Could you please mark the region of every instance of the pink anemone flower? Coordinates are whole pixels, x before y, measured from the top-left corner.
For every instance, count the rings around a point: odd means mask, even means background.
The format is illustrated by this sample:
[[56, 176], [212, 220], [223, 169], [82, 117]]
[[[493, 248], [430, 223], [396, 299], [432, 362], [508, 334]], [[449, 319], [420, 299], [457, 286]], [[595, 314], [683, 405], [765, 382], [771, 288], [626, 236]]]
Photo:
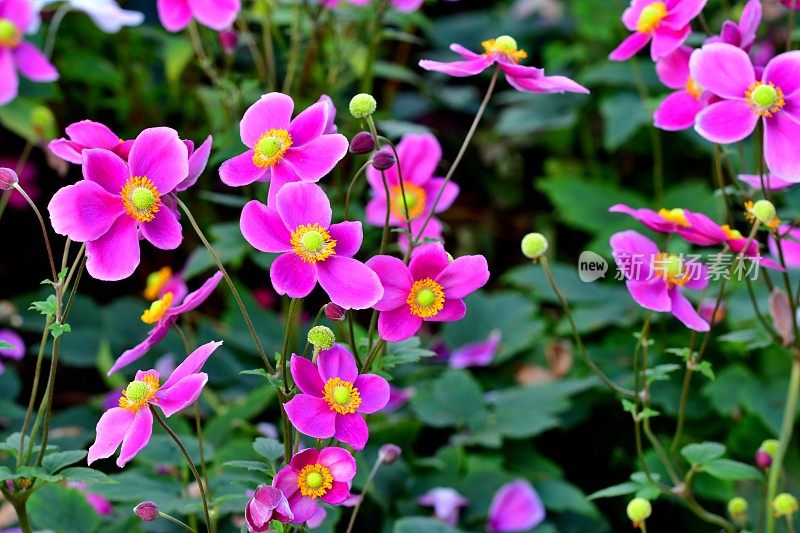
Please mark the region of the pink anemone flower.
[[290, 522], [297, 524], [305, 522], [314, 516], [320, 501], [330, 505], [340, 505], [350, 497], [350, 483], [356, 473], [356, 461], [347, 450], [337, 447], [327, 447], [320, 450], [309, 448], [294, 455], [289, 464], [281, 469], [274, 478], [272, 485], [281, 490], [286, 497], [294, 517]]
[[[777, 232], [781, 237], [781, 247], [783, 252], [783, 256], [786, 266], [790, 268], [796, 268], [800, 267], [800, 228], [796, 228], [789, 224], [783, 224], [778, 228]], [[777, 242], [774, 236], [771, 233], [768, 239], [768, 247], [772, 256], [776, 258], [780, 258]]]
[[[782, 190], [791, 187], [797, 183], [782, 179], [774, 175], [766, 174], [763, 178], [765, 187], [767, 190], [774, 191]], [[737, 178], [755, 189], [762, 189], [762, 179], [760, 175], [741, 174]]]
[[139, 234], [159, 249], [176, 249], [182, 241], [182, 229], [175, 212], [162, 200], [176, 188], [188, 175], [188, 151], [175, 130], [164, 127], [145, 129], [133, 142], [127, 163], [114, 153], [103, 149], [89, 149], [84, 152], [83, 174], [85, 179], [75, 184], [60, 189], [53, 197], [48, 207], [53, 228], [59, 235], [64, 235], [77, 242], [86, 242], [87, 270], [93, 278], [110, 281], [124, 279], [134, 272], [140, 261]]
[[389, 399], [389, 384], [384, 378], [374, 374], [359, 374], [353, 355], [341, 345], [335, 345], [329, 349], [320, 351], [316, 366], [309, 360], [293, 354], [290, 363], [293, 380], [302, 393], [295, 396], [284, 405], [287, 416], [294, 426], [302, 433], [315, 438], [335, 438], [350, 445], [356, 450], [363, 450], [369, 436], [368, 426], [361, 415], [377, 412], [385, 406]]
[[482, 367], [489, 366], [492, 362], [499, 348], [501, 340], [501, 334], [500, 330], [496, 329], [491, 331], [487, 339], [485, 340], [464, 345], [450, 353], [447, 360], [450, 367], [455, 368]]
[[142, 293], [146, 300], [153, 301], [163, 299], [167, 293], [171, 293], [172, 302], [181, 302], [188, 295], [188, 288], [180, 273], [174, 273], [170, 267], [166, 266], [159, 270], [148, 275], [145, 289]]
[[778, 55], [769, 61], [758, 81], [752, 62], [745, 51], [726, 43], [706, 44], [692, 56], [690, 63], [691, 75], [701, 86], [721, 99], [702, 110], [697, 117], [694, 129], [704, 138], [714, 143], [729, 144], [743, 140], [751, 134], [760, 120], [764, 127], [764, 150], [766, 163], [772, 173], [787, 181], [800, 182], [800, 154], [795, 147], [800, 134], [800, 51], [793, 51]]
[[282, 491], [272, 486], [264, 485], [260, 485], [256, 490], [252, 497], [247, 504], [245, 510], [245, 519], [248, 529], [252, 533], [259, 533], [270, 531], [270, 523], [273, 519], [285, 524], [295, 518], [288, 501]]
[[208, 27], [217, 31], [222, 31], [232, 26], [241, 8], [240, 0], [157, 0], [157, 7], [159, 18], [164, 28], [171, 32], [177, 32], [187, 27], [193, 19]]
[[9, 329], [0, 329], [0, 340], [11, 346], [11, 348], [0, 348], [0, 374], [3, 374], [5, 368], [2, 359], [5, 358], [18, 361], [24, 357], [25, 351], [25, 347], [23, 339], [14, 331]]
[[632, 0], [630, 6], [623, 12], [622, 21], [626, 28], [633, 33], [622, 42], [618, 47], [609, 54], [609, 59], [616, 61], [623, 61], [628, 60], [652, 41], [650, 52], [651, 58], [655, 61], [668, 55], [678, 49], [684, 42], [691, 32], [690, 23], [702, 10], [707, 0]]
[[483, 286], [490, 279], [486, 259], [480, 255], [465, 256], [452, 260], [440, 243], [429, 243], [416, 248], [408, 267], [400, 259], [383, 255], [373, 257], [366, 264], [377, 273], [384, 288], [383, 298], [373, 306], [380, 313], [378, 321], [378, 332], [384, 340], [394, 342], [410, 338], [421, 328], [423, 321], [448, 322], [460, 320], [467, 313], [463, 298]]
[[487, 528], [488, 533], [502, 533], [525, 532], [540, 524], [545, 519], [545, 508], [539, 496], [529, 482], [519, 479], [501, 486], [494, 496], [490, 507]]
[[270, 181], [269, 202], [273, 201], [279, 191], [286, 183], [298, 181], [316, 182], [331, 171], [347, 152], [349, 141], [341, 134], [326, 134], [331, 106], [325, 101], [318, 101], [291, 120], [294, 104], [292, 98], [285, 94], [274, 92], [263, 96], [245, 112], [240, 124], [241, 140], [249, 149], [244, 153], [224, 162], [219, 170], [221, 181], [230, 186], [243, 186], [259, 181]]
[[[400, 167], [396, 164], [384, 172], [389, 189], [390, 225], [401, 228], [406, 227], [406, 206], [408, 210], [408, 220], [423, 220], [433, 210], [433, 203], [443, 185], [444, 191], [440, 200], [435, 209], [435, 213], [441, 213], [450, 207], [459, 193], [459, 186], [452, 182], [444, 183], [444, 178], [433, 176], [441, 160], [442, 150], [438, 141], [432, 134], [405, 134], [397, 146], [397, 150]], [[387, 206], [387, 200], [381, 172], [370, 166], [365, 172], [374, 196], [366, 206], [366, 219], [371, 224], [380, 227], [384, 224]], [[404, 183], [402, 189], [400, 183], [400, 173]], [[405, 203], [403, 199], [403, 190], [405, 194]]]
[[359, 221], [347, 221], [331, 225], [332, 213], [329, 200], [321, 188], [314, 183], [291, 183], [284, 186], [269, 207], [256, 200], [248, 202], [243, 209], [240, 225], [243, 236], [254, 247], [263, 252], [282, 254], [270, 266], [270, 278], [277, 293], [294, 298], [303, 298], [311, 292], [318, 282], [334, 303], [344, 308], [366, 309], [373, 306], [384, 294], [379, 279], [367, 266], [351, 257], [360, 249], [362, 241], [362, 227]]
[[124, 352], [115, 362], [106, 375], [111, 375], [143, 356], [150, 348], [162, 340], [181, 315], [193, 310], [200, 306], [216, 288], [223, 276], [221, 272], [217, 272], [207, 280], [196, 290], [186, 295], [182, 301], [176, 300], [171, 292], [167, 292], [159, 299], [155, 301], [143, 312], [141, 319], [144, 323], [156, 325], [148, 332], [147, 337], [138, 345]]
[[635, 301], [643, 308], [659, 312], [670, 312], [684, 324], [691, 329], [702, 332], [710, 330], [709, 324], [697, 313], [692, 304], [681, 292], [682, 287], [701, 291], [709, 284], [706, 266], [695, 262], [684, 262], [679, 256], [660, 252], [655, 244], [648, 238], [632, 230], [615, 233], [610, 240], [614, 258], [621, 273], [625, 276], [627, 288]]
[[690, 74], [689, 65], [693, 49], [683, 46], [656, 62], [656, 72], [663, 84], [672, 89], [677, 89], [663, 100], [654, 113], [654, 125], [661, 129], [669, 131], [678, 131], [687, 129], [693, 126], [697, 115], [710, 101], [712, 95], [704, 91], [702, 87], [696, 83]]
[[110, 457], [122, 445], [116, 463], [121, 468], [133, 458], [149, 441], [152, 433], [153, 419], [150, 406], [159, 407], [167, 418], [190, 405], [198, 398], [208, 379], [208, 374], [199, 371], [211, 355], [222, 343], [221, 341], [204, 344], [191, 353], [173, 372], [162, 385], [159, 381], [159, 373], [154, 370], [136, 372], [135, 380], [128, 384], [119, 401], [119, 406], [108, 410], [102, 416], [97, 424], [95, 441], [89, 449], [87, 461], [91, 464], [99, 459]]
[[451, 526], [455, 526], [458, 522], [461, 507], [466, 507], [470, 501], [453, 488], [445, 487], [437, 487], [432, 489], [417, 499], [417, 503], [421, 505], [433, 507], [436, 518], [442, 522]]
[[458, 44], [451, 44], [450, 49], [463, 57], [464, 61], [459, 61], [446, 63], [428, 60], [421, 60], [418, 65], [425, 70], [441, 72], [454, 77], [464, 77], [476, 75], [496, 64], [504, 72], [506, 79], [511, 86], [520, 91], [534, 93], [558, 93], [571, 92], [588, 94], [589, 90], [569, 78], [561, 76], [546, 76], [543, 69], [523, 66], [518, 64], [522, 59], [527, 58], [527, 53], [517, 48], [516, 40], [506, 34], [495, 39], [491, 39], [481, 42], [485, 52], [481, 54], [475, 53]]
[[124, 141], [108, 127], [101, 123], [88, 120], [85, 120], [68, 125], [65, 130], [68, 138], [53, 139], [48, 145], [51, 152], [60, 158], [70, 163], [77, 164], [83, 164], [83, 151], [92, 148], [100, 148], [112, 151], [124, 160], [128, 159], [133, 140]]
[[33, 6], [28, 0], [0, 0], [0, 105], [4, 105], [17, 98], [19, 82], [18, 72], [27, 78], [37, 82], [50, 82], [58, 79], [58, 72], [43, 53], [32, 44], [22, 40], [23, 34], [29, 30], [34, 19]]

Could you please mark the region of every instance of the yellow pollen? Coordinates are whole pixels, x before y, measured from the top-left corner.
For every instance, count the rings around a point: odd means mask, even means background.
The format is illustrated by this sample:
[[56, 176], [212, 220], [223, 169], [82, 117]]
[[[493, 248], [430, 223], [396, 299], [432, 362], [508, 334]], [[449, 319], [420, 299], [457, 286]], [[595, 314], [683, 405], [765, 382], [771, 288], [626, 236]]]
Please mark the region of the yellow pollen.
[[155, 323], [162, 319], [165, 313], [171, 306], [173, 299], [173, 292], [166, 292], [162, 298], [154, 301], [149, 308], [145, 310], [141, 316], [142, 323], [150, 324]]
[[414, 282], [412, 286], [406, 301], [410, 308], [410, 313], [423, 319], [436, 316], [444, 307], [444, 294], [442, 286], [430, 278], [425, 278]]
[[340, 414], [350, 414], [356, 412], [362, 401], [359, 390], [350, 382], [342, 380], [339, 378], [331, 378], [325, 383], [323, 396], [330, 408]]
[[516, 63], [518, 63], [523, 59], [527, 58], [527, 54], [524, 50], [518, 49], [515, 41], [511, 38], [507, 36], [502, 36], [495, 39], [489, 39], [482, 42], [482, 45], [484, 49], [484, 55], [491, 55], [497, 53], [503, 54], [505, 55]]
[[719, 227], [724, 231], [725, 235], [726, 233], [727, 238], [732, 240], [736, 239], [740, 239], [744, 238], [742, 234], [737, 230], [730, 227], [730, 226], [726, 224]]
[[688, 93], [698, 101], [701, 97], [704, 90], [691, 76], [687, 80], [685, 86]]
[[11, 20], [3, 18], [0, 18], [0, 47], [8, 47], [12, 48], [17, 46], [20, 41], [21, 32]]
[[676, 224], [683, 227], [691, 227], [691, 225], [687, 219], [683, 210], [679, 208], [669, 209], [662, 208], [658, 211], [658, 215], [662, 217], [665, 220]]
[[160, 194], [155, 185], [151, 180], [146, 177], [132, 177], [127, 180], [120, 193], [125, 211], [132, 217], [139, 222], [148, 222], [153, 220], [161, 205]]
[[691, 279], [691, 272], [685, 268], [680, 258], [676, 255], [661, 252], [655, 256], [653, 265], [656, 275], [660, 277], [666, 281], [669, 287], [676, 286], [683, 286]]
[[[404, 183], [405, 197], [405, 206], [403, 199], [403, 189], [398, 185], [392, 186], [390, 190], [390, 208], [393, 215], [400, 220], [412, 220], [418, 217], [424, 213], [426, 205], [426, 194], [423, 188], [411, 183]], [[408, 210], [408, 219], [406, 216], [406, 206]]]
[[637, 24], [637, 32], [642, 33], [650, 33], [659, 27], [661, 22], [667, 15], [667, 8], [665, 2], [657, 1], [647, 5], [641, 12]]
[[156, 300], [172, 276], [172, 271], [170, 267], [166, 266], [157, 271], [148, 275], [146, 283], [146, 287], [144, 293], [144, 297], [148, 300]]
[[335, 254], [336, 240], [332, 239], [327, 230], [316, 223], [298, 226], [296, 230], [291, 234], [291, 242], [294, 252], [306, 262], [314, 263], [325, 260], [330, 256]]
[[156, 402], [155, 394], [160, 388], [158, 377], [152, 373], [145, 373], [140, 380], [136, 380], [130, 383], [122, 392], [122, 396], [118, 402], [119, 407], [135, 413], [150, 402]]
[[769, 118], [785, 106], [784, 94], [782, 90], [771, 82], [767, 84], [757, 81], [750, 85], [745, 94], [745, 98], [754, 113], [763, 117]]
[[293, 142], [291, 137], [287, 130], [272, 128], [261, 136], [254, 146], [253, 163], [260, 168], [267, 168], [274, 165], [282, 159], [287, 150], [291, 147]]
[[297, 477], [297, 484], [302, 496], [309, 497], [315, 499], [325, 495], [332, 487], [333, 481], [333, 477], [330, 471], [326, 466], [319, 464], [312, 464], [304, 466]]

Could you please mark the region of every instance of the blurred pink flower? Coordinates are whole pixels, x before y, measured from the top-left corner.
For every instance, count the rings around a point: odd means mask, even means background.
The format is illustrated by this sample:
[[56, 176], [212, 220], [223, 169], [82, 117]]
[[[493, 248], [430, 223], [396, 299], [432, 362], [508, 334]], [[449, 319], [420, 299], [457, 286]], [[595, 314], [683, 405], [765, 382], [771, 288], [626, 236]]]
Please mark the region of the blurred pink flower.
[[5, 358], [19, 361], [24, 357], [25, 351], [25, 345], [21, 336], [14, 331], [9, 329], [0, 329], [0, 341], [6, 342], [13, 347], [9, 349], [4, 349], [0, 348], [0, 374], [4, 373], [4, 365], [1, 359]]
[[451, 368], [457, 368], [480, 367], [487, 366], [491, 364], [499, 348], [501, 339], [501, 331], [496, 329], [491, 331], [487, 339], [483, 341], [476, 342], [464, 345], [450, 353], [448, 363]]
[[272, 486], [262, 485], [257, 488], [245, 509], [245, 517], [248, 529], [252, 533], [258, 533], [270, 531], [270, 523], [273, 519], [283, 523], [293, 520], [294, 515], [285, 496], [282, 491]]
[[539, 524], [545, 519], [545, 509], [539, 496], [529, 482], [522, 479], [518, 479], [502, 486], [494, 496], [490, 508], [487, 529], [490, 533], [503, 533], [526, 532]]
[[124, 160], [127, 160], [134, 140], [124, 141], [104, 124], [88, 120], [84, 120], [68, 125], [65, 130], [68, 138], [61, 138], [51, 141], [48, 146], [51, 152], [62, 159], [74, 164], [83, 164], [83, 151], [92, 148], [100, 148], [112, 151]]
[[447, 487], [435, 487], [417, 499], [417, 501], [420, 505], [429, 506], [434, 508], [434, 513], [437, 519], [451, 526], [455, 526], [458, 522], [459, 518], [459, 509], [468, 505], [469, 501], [454, 489]]
[[240, 0], [157, 0], [157, 7], [160, 20], [165, 29], [171, 32], [177, 32], [187, 27], [194, 18], [201, 24], [217, 31], [222, 31], [232, 26], [241, 8]]

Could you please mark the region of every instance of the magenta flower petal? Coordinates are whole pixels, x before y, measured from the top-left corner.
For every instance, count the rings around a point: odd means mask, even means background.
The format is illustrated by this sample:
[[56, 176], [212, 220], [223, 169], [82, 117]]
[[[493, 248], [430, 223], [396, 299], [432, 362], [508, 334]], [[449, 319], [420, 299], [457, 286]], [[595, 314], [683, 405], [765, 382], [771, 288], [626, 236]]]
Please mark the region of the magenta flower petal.
[[[431, 205], [444, 183], [444, 191], [436, 207], [435, 213], [440, 213], [446, 211], [455, 201], [460, 191], [459, 186], [451, 181], [445, 184], [443, 178], [431, 178], [424, 186], [426, 193], [430, 199]], [[381, 221], [382, 226], [383, 221]]]
[[800, 65], [800, 51], [795, 50], [778, 55], [769, 61], [764, 70], [762, 77], [765, 83], [771, 83], [780, 88], [788, 99], [800, 98]]
[[335, 438], [352, 446], [355, 451], [362, 451], [367, 442], [369, 437], [369, 431], [366, 423], [362, 416], [357, 413], [347, 414], [335, 416]]
[[205, 301], [216, 288], [223, 277], [222, 272], [218, 271], [208, 279], [196, 290], [186, 295], [181, 304], [173, 307], [166, 312], [165, 316], [169, 316], [173, 317], [178, 315], [195, 309]]
[[451, 368], [462, 368], [488, 366], [493, 360], [500, 345], [501, 336], [501, 332], [495, 329], [490, 332], [489, 336], [486, 340], [465, 345], [453, 351], [448, 358], [448, 363]]
[[510, 85], [520, 91], [535, 93], [542, 93], [546, 94], [571, 92], [574, 93], [589, 94], [590, 91], [570, 78], [562, 76], [545, 76], [541, 78], [528, 78], [509, 76], [507, 74], [506, 78]]
[[276, 208], [287, 229], [293, 232], [298, 226], [317, 223], [324, 228], [329, 228], [332, 214], [329, 200], [322, 189], [313, 183], [287, 183], [278, 193], [276, 199]]
[[743, 140], [751, 134], [756, 126], [759, 116], [751, 110], [748, 104], [741, 100], [723, 100], [712, 104], [699, 112], [695, 122], [695, 130], [704, 138], [714, 143], [729, 144]]
[[134, 361], [145, 355], [150, 348], [164, 338], [168, 332], [172, 322], [167, 321], [162, 324], [159, 324], [149, 332], [147, 337], [140, 343], [136, 346], [124, 352], [114, 363], [107, 373], [107, 376], [110, 376]]
[[309, 360], [301, 356], [293, 354], [290, 360], [290, 368], [292, 377], [297, 387], [304, 393], [316, 397], [322, 397], [324, 385], [316, 366]]
[[300, 523], [307, 522], [315, 513], [319, 507], [317, 499], [300, 496], [293, 501], [290, 500], [290, 505], [294, 514], [294, 518], [291, 523], [299, 524]]
[[363, 233], [362, 226], [360, 221], [346, 221], [339, 223], [330, 225], [328, 231], [332, 239], [336, 240], [336, 245], [335, 252], [337, 256], [351, 257], [357, 253], [361, 246], [363, 238]]
[[182, 243], [182, 228], [175, 214], [169, 209], [161, 208], [154, 216], [153, 220], [141, 223], [139, 227], [143, 236], [152, 244], [159, 249], [168, 250], [176, 249]]
[[25, 345], [23, 340], [15, 331], [8, 329], [0, 329], [0, 340], [4, 341], [13, 346], [11, 349], [0, 349], [0, 357], [18, 360], [22, 359], [25, 353]]
[[18, 78], [17, 71], [11, 51], [5, 48], [0, 47], [0, 105], [4, 105], [15, 99], [18, 93]]
[[656, 64], [656, 72], [661, 82], [668, 87], [672, 89], [684, 89], [690, 76], [689, 62], [693, 49], [686, 46], [682, 46], [672, 53], [660, 59]]
[[427, 133], [421, 134], [405, 134], [397, 147], [398, 156], [402, 165], [404, 182], [421, 185], [428, 181], [434, 174], [441, 160], [442, 154], [441, 145], [434, 135]]
[[291, 236], [276, 210], [256, 200], [252, 200], [244, 206], [240, 220], [240, 228], [243, 236], [253, 247], [262, 252], [279, 253], [292, 251]]
[[296, 147], [304, 145], [323, 135], [328, 121], [328, 111], [329, 107], [328, 102], [318, 102], [310, 106], [297, 115], [290, 123], [288, 130], [292, 140], [292, 146]]
[[270, 279], [277, 293], [283, 295], [285, 294], [292, 298], [301, 298], [307, 296], [313, 289], [316, 284], [317, 279], [314, 267], [294, 253], [286, 253], [277, 257], [273, 262], [270, 268]]
[[631, 295], [636, 302], [643, 307], [654, 311], [665, 312], [671, 310], [672, 304], [668, 292], [667, 285], [663, 279], [659, 278], [655, 278], [649, 281], [644, 281], [628, 280], [626, 284]]
[[326, 503], [332, 505], [339, 505], [350, 497], [350, 488], [349, 484], [334, 480], [332, 486], [320, 499]]
[[19, 43], [17, 47], [12, 50], [13, 57], [19, 71], [22, 75], [34, 81], [41, 82], [48, 82], [57, 80], [59, 76], [58, 72], [43, 53], [32, 44], [24, 41]]
[[[366, 221], [370, 224], [374, 226], [382, 227], [385, 221], [386, 205], [385, 195], [380, 195], [376, 194], [368, 203], [365, 209], [366, 217]], [[394, 216], [390, 214], [390, 223], [393, 223]]]
[[329, 349], [320, 351], [317, 365], [320, 376], [323, 382], [337, 377], [345, 381], [353, 383], [358, 376], [358, 370], [353, 355], [346, 349], [338, 344], [336, 344]]
[[635, 209], [623, 204], [616, 204], [609, 208], [609, 212], [619, 213], [623, 213], [633, 217], [650, 229], [659, 232], [663, 232], [670, 233], [676, 231], [676, 224], [663, 218], [655, 211], [645, 208]]
[[95, 240], [87, 241], [86, 252], [87, 260], [86, 267], [88, 272], [93, 278], [106, 281], [117, 281], [128, 277], [134, 272], [140, 261], [140, 252], [136, 222], [133, 218], [126, 216], [120, 216], [106, 233]]
[[457, 524], [459, 516], [459, 508], [468, 505], [469, 501], [454, 489], [443, 487], [436, 487], [419, 497], [417, 501], [420, 505], [432, 506], [436, 517], [447, 524], [453, 526]]
[[208, 359], [218, 347], [222, 345], [221, 341], [214, 342], [212, 341], [201, 346], [196, 349], [182, 362], [178, 365], [161, 387], [161, 390], [168, 389], [175, 385], [184, 378], [196, 373], [202, 368]]
[[671, 310], [673, 315], [681, 321], [685, 325], [691, 329], [701, 332], [705, 332], [710, 330], [710, 326], [697, 312], [691, 302], [682, 295], [678, 287], [674, 287], [668, 292], [672, 301], [672, 305]]
[[434, 280], [441, 285], [447, 299], [458, 299], [462, 298], [486, 284], [489, 278], [489, 272], [486, 258], [480, 255], [472, 255], [459, 257], [450, 263], [438, 274]]
[[786, 111], [777, 113], [772, 117], [765, 121], [764, 140], [765, 159], [770, 172], [782, 178], [796, 183], [800, 182], [800, 153], [797, 148], [798, 139], [800, 139], [800, 119], [790, 115]]
[[647, 45], [650, 40], [650, 35], [636, 32], [633, 33], [620, 43], [608, 56], [611, 61], [626, 61], [635, 55]]
[[672, 53], [680, 47], [686, 40], [691, 33], [691, 29], [689, 25], [677, 29], [673, 29], [664, 24], [663, 26], [653, 33], [651, 48], [651, 59], [655, 61]]
[[493, 497], [489, 512], [489, 517], [486, 529], [491, 533], [505, 533], [529, 531], [545, 519], [545, 509], [540, 498], [530, 483], [525, 480], [519, 479], [502, 486]]
[[429, 60], [419, 60], [419, 66], [425, 70], [441, 72], [448, 75], [456, 77], [464, 77], [476, 75], [484, 71], [494, 63], [494, 59], [487, 56], [482, 57], [470, 60], [449, 62], [441, 62]]
[[347, 138], [340, 134], [330, 134], [321, 136], [301, 146], [292, 146], [286, 153], [286, 160], [295, 171], [298, 177], [305, 181], [316, 182], [331, 171], [340, 160], [346, 155], [348, 147]]
[[[795, 185], [795, 183], [787, 180], [782, 179], [777, 176], [768, 174], [764, 176], [764, 181], [767, 188], [769, 190], [775, 191], [784, 189]], [[751, 187], [757, 189], [761, 189], [761, 176], [758, 175], [742, 174], [737, 177], [738, 179], [746, 183]]]
[[702, 105], [696, 98], [686, 91], [675, 91], [667, 96], [655, 111], [653, 116], [654, 120], [654, 125], [658, 128], [668, 131], [678, 131], [690, 128], [695, 122], [696, 116], [702, 110]]
[[93, 241], [105, 235], [118, 219], [133, 220], [124, 215], [124, 208], [120, 197], [109, 193], [96, 183], [88, 181], [81, 181], [76, 184], [64, 187], [55, 193], [48, 206], [52, 226], [56, 233], [67, 236], [73, 240], [79, 242]]
[[180, 192], [186, 190], [195, 184], [200, 176], [206, 168], [212, 147], [212, 137], [209, 135], [203, 143], [195, 150], [190, 152], [188, 164], [188, 174], [186, 178], [176, 186], [175, 191]]
[[149, 409], [145, 407], [137, 411], [123, 439], [119, 455], [116, 462], [117, 466], [121, 468], [131, 460], [139, 451], [145, 447], [151, 438], [153, 421], [152, 414]]
[[271, 168], [267, 170], [266, 178], [269, 182], [268, 198], [267, 203], [271, 206], [275, 206], [276, 202], [277, 194], [286, 184], [300, 181], [293, 167], [284, 159]]
[[164, 28], [171, 32], [176, 32], [181, 30], [188, 26], [191, 21], [192, 13], [187, 0], [158, 0], [157, 3], [159, 18]]
[[370, 414], [376, 412], [385, 407], [389, 399], [389, 384], [383, 377], [373, 374], [364, 374], [358, 376], [353, 385], [359, 390], [362, 401], [359, 407], [359, 412]]
[[316, 264], [316, 270], [318, 281], [330, 298], [332, 302], [346, 309], [367, 309], [376, 304], [382, 298], [383, 290], [379, 278], [372, 270], [363, 263], [352, 258], [336, 255], [332, 255], [325, 260]]
[[273, 92], [264, 95], [256, 102], [246, 110], [240, 124], [241, 141], [249, 148], [253, 148], [260, 137], [271, 129], [279, 129], [288, 130], [294, 106], [291, 97], [281, 93]]
[[389, 256], [382, 255], [373, 257], [365, 263], [378, 275], [380, 282], [384, 289], [384, 294], [381, 300], [373, 306], [377, 311], [388, 311], [406, 304], [407, 299], [412, 285], [414, 281], [409, 270], [406, 266], [400, 259]]
[[672, 2], [668, 2], [669, 8], [669, 15], [664, 19], [664, 23], [668, 24], [674, 28], [681, 28], [689, 24], [694, 18], [698, 16], [704, 7], [707, 0], [679, 0]]
[[423, 322], [422, 318], [412, 315], [408, 305], [404, 305], [396, 308], [380, 312], [378, 322], [378, 331], [381, 338], [390, 342], [396, 342], [407, 339], [415, 335], [421, 327]]
[[351, 481], [355, 477], [357, 468], [355, 460], [351, 454], [343, 448], [331, 446], [322, 449], [320, 452], [316, 462], [327, 467], [336, 481], [345, 482]]
[[[82, 164], [82, 154], [84, 147], [78, 143], [62, 138], [52, 140], [48, 145], [48, 149], [56, 156], [68, 162], [75, 164]], [[3, 51], [0, 50], [0, 65], [2, 62]], [[2, 81], [0, 81], [0, 85], [2, 85]], [[1, 86], [0, 91], [2, 91]]]
[[227, 160], [220, 166], [219, 173], [221, 181], [227, 185], [233, 187], [249, 185], [264, 178], [268, 174], [269, 170], [258, 167], [253, 163], [254, 150], [249, 150], [244, 153]]
[[121, 443], [130, 426], [133, 424], [134, 414], [130, 411], [118, 407], [114, 407], [105, 412], [101, 417], [96, 426], [96, 437], [95, 441], [89, 449], [87, 459], [89, 465], [98, 460], [109, 457], [114, 453]]
[[303, 434], [316, 438], [328, 438], [335, 435], [337, 418], [342, 417], [333, 411], [324, 399], [304, 394], [298, 394], [284, 405], [287, 416], [293, 425]]
[[126, 183], [131, 176], [127, 164], [116, 154], [107, 149], [90, 148], [82, 150], [82, 170], [85, 180], [96, 183], [103, 187], [108, 193], [119, 196]]
[[409, 263], [409, 268], [414, 280], [420, 280], [426, 278], [434, 279], [449, 265], [449, 258], [443, 247], [440, 243], [430, 243], [419, 246], [415, 251]]
[[208, 374], [200, 372], [188, 375], [175, 382], [169, 387], [163, 387], [158, 391], [157, 396], [158, 400], [156, 405], [161, 408], [165, 415], [168, 417], [194, 403], [200, 395], [204, 386], [208, 380]]
[[460, 55], [465, 59], [469, 60], [480, 59], [484, 57], [482, 54], [475, 53], [461, 45], [456, 43], [452, 43], [449, 47], [450, 49]]
[[301, 451], [292, 456], [290, 461], [290, 465], [293, 469], [302, 470], [305, 466], [318, 463], [318, 459], [320, 451], [314, 448], [308, 448]]
[[643, 264], [636, 263], [635, 265], [630, 261], [621, 261], [621, 259], [634, 258], [638, 256], [646, 259], [657, 254], [658, 250], [657, 246], [651, 240], [635, 231], [629, 230], [613, 234], [610, 241], [615, 259], [620, 263], [619, 268], [626, 278], [638, 280], [647, 279], [650, 273], [649, 260], [643, 261]]
[[291, 503], [295, 495], [299, 493], [299, 488], [297, 484], [297, 473], [292, 466], [288, 465], [278, 471], [273, 480], [272, 486], [279, 489]]
[[690, 69], [692, 77], [703, 88], [721, 97], [731, 99], [744, 100], [745, 94], [751, 84], [756, 81], [753, 66], [747, 54], [737, 47], [724, 43], [713, 43], [705, 45], [698, 51], [692, 54], [690, 61]]
[[169, 193], [182, 181], [188, 176], [188, 151], [175, 130], [165, 127], [157, 127], [143, 130], [137, 137], [131, 149], [128, 159], [131, 175], [149, 178], [161, 194]]
[[215, 30], [220, 31], [230, 28], [233, 24], [240, 10], [240, 0], [187, 0], [194, 16], [201, 24]]
[[26, 0], [5, 0], [0, 6], [0, 18], [4, 18], [10, 20], [19, 29], [26, 32], [30, 27], [33, 21], [33, 4]]
[[460, 320], [466, 315], [466, 305], [463, 300], [455, 299], [448, 299], [444, 301], [443, 308], [435, 315], [425, 320], [433, 322], [452, 322]]

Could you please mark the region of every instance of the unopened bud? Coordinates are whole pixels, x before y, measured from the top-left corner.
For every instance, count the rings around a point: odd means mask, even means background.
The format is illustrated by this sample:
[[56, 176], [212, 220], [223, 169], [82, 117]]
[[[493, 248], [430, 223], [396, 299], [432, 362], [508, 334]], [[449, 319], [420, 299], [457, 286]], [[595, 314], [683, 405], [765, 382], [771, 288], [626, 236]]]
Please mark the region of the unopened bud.
[[363, 154], [371, 152], [374, 148], [375, 144], [374, 139], [371, 133], [366, 131], [361, 131], [354, 136], [351, 141], [349, 147], [350, 154]]
[[530, 259], [537, 259], [545, 254], [550, 246], [545, 236], [540, 233], [534, 233], [529, 233], [522, 238], [521, 245], [521, 249], [524, 256]]
[[238, 44], [238, 33], [234, 29], [230, 28], [219, 32], [218, 36], [220, 44], [223, 49], [228, 55], [232, 55], [235, 51]]
[[340, 306], [331, 302], [325, 305], [324, 309], [324, 313], [327, 318], [332, 321], [343, 321], [346, 316], [346, 310]]
[[763, 199], [754, 203], [752, 207], [752, 214], [763, 224], [768, 226], [772, 225], [773, 221], [776, 219], [777, 215], [776, 209], [773, 203], [768, 200]]
[[317, 350], [325, 350], [331, 348], [335, 342], [335, 334], [331, 329], [325, 326], [315, 326], [309, 330], [307, 337], [308, 342]]
[[30, 113], [31, 126], [39, 139], [48, 141], [56, 137], [56, 120], [52, 111], [46, 106], [39, 105], [34, 107]]
[[395, 462], [400, 456], [402, 452], [401, 448], [399, 446], [392, 444], [386, 444], [380, 447], [378, 456], [379, 460], [386, 464], [391, 464]]
[[356, 118], [365, 118], [373, 114], [377, 107], [377, 103], [375, 99], [371, 94], [361, 93], [354, 96], [349, 103], [349, 109], [351, 114]]
[[780, 444], [777, 439], [768, 439], [763, 441], [760, 447], [763, 450], [771, 457], [773, 457], [777, 454]]
[[748, 505], [747, 501], [743, 498], [738, 496], [730, 499], [727, 506], [729, 514], [733, 518], [739, 520], [745, 518], [748, 509]]
[[16, 172], [10, 168], [0, 167], [0, 190], [9, 190], [13, 188], [19, 182], [19, 178]]
[[146, 501], [135, 506], [133, 510], [136, 515], [143, 521], [149, 522], [157, 520], [160, 516], [160, 512], [157, 504], [151, 501]]
[[386, 149], [382, 149], [377, 152], [373, 158], [372, 162], [372, 166], [379, 171], [383, 171], [387, 170], [393, 166], [396, 162], [395, 158], [391, 151]]
[[780, 493], [773, 499], [772, 506], [776, 516], [790, 516], [798, 511], [798, 501], [794, 496], [788, 493]]
[[755, 455], [755, 463], [759, 468], [766, 469], [770, 467], [772, 463], [772, 457], [766, 452], [763, 449], [759, 448]]
[[634, 525], [634, 527], [639, 527], [639, 525], [652, 515], [652, 507], [649, 501], [643, 498], [635, 498], [630, 501], [626, 509], [627, 515]]

